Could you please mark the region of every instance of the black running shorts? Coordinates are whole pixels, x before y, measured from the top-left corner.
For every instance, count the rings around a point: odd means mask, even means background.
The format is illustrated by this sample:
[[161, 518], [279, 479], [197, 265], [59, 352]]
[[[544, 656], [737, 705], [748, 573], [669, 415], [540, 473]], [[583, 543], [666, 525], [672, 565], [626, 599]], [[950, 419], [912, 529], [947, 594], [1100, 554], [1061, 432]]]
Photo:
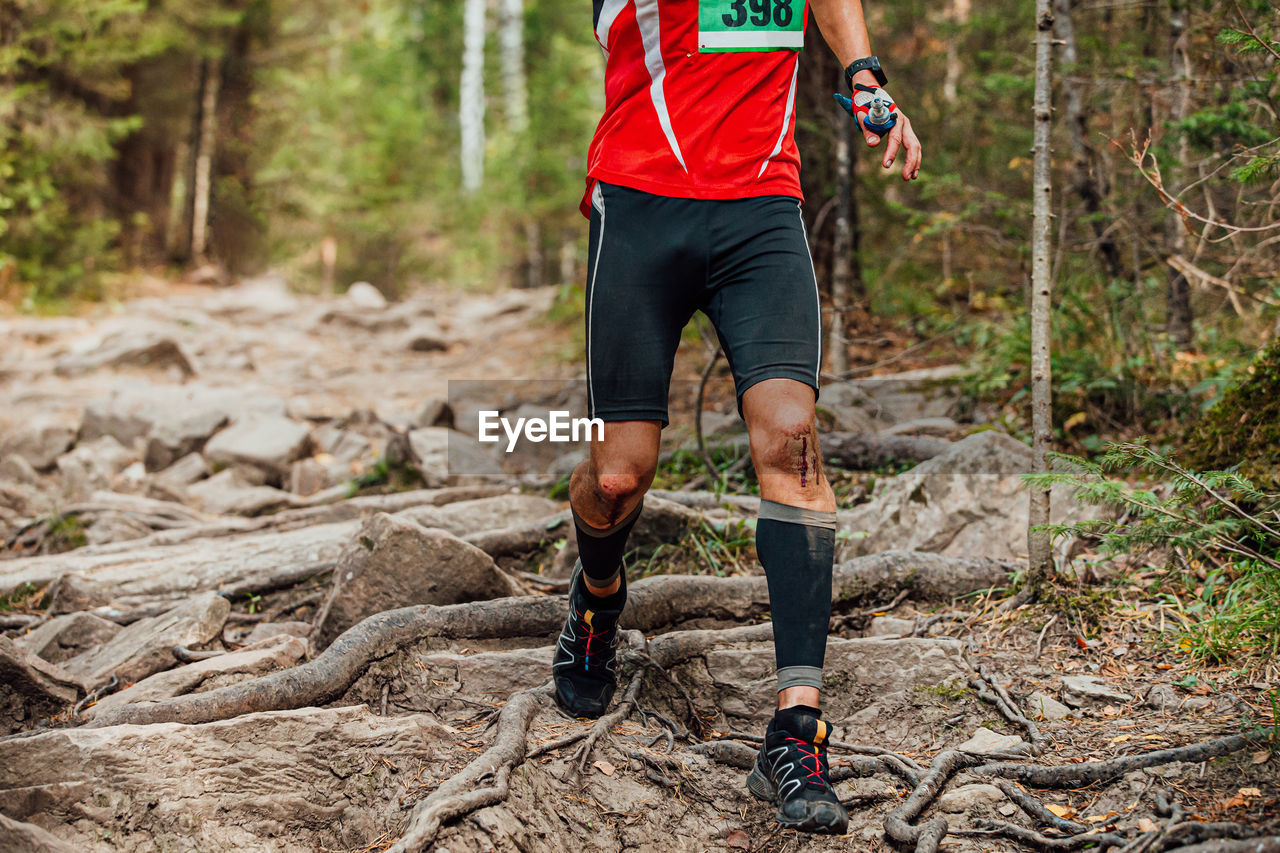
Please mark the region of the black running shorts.
[[590, 415], [606, 421], [649, 420], [668, 424], [667, 400], [674, 358], [683, 328], [698, 309], [713, 323], [733, 373], [739, 409], [744, 392], [758, 381], [773, 378], [791, 378], [818, 390], [821, 326], [816, 280], [798, 199], [781, 195], [725, 200], [677, 199], [598, 182], [592, 196], [589, 266], [586, 300], [586, 348]]

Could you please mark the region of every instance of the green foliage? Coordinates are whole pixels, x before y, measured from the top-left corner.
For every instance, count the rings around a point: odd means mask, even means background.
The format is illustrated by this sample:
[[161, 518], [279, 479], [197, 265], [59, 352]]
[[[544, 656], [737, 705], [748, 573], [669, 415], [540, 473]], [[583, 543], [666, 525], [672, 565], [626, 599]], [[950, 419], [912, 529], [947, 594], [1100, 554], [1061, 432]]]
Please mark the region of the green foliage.
[[1186, 444], [1191, 464], [1203, 468], [1223, 468], [1235, 466], [1246, 476], [1268, 489], [1280, 488], [1280, 463], [1275, 450], [1280, 446], [1280, 339], [1264, 350], [1245, 368], [1238, 382], [1187, 432]]
[[[1234, 470], [1195, 471], [1143, 443], [1112, 444], [1098, 462], [1062, 455], [1055, 457], [1073, 470], [1024, 475], [1034, 487], [1069, 486], [1081, 500], [1113, 509], [1117, 518], [1048, 526], [1054, 537], [1069, 535], [1096, 537], [1107, 553], [1158, 552], [1166, 554], [1172, 583], [1165, 584], [1183, 611], [1193, 619], [1182, 647], [1208, 660], [1221, 661], [1242, 648], [1269, 654], [1280, 652], [1280, 494], [1264, 492]], [[1151, 487], [1134, 486], [1114, 475], [1137, 473], [1159, 478]], [[1173, 589], [1194, 587], [1190, 604], [1184, 604]], [[1202, 569], [1203, 583], [1195, 586], [1186, 579]]]
[[754, 565], [755, 555], [754, 519], [743, 519], [724, 522], [700, 518], [697, 526], [676, 544], [662, 543], [653, 551], [645, 564], [636, 574], [637, 578], [657, 573], [668, 574], [707, 574], [719, 577], [752, 574], [748, 567]]

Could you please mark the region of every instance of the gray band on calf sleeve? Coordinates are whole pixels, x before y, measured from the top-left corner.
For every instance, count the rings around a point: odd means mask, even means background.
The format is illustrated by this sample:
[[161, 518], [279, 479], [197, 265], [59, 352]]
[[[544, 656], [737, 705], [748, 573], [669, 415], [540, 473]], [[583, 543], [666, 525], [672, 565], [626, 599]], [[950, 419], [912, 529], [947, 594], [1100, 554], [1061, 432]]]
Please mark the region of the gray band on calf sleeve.
[[761, 499], [758, 516], [762, 519], [771, 519], [779, 521], [834, 530], [837, 528], [837, 517], [835, 512], [826, 512], [788, 505], [768, 500]]
[[777, 671], [777, 692], [788, 688], [805, 686], [820, 689], [822, 685], [823, 668], [819, 667], [805, 666], [788, 666]]

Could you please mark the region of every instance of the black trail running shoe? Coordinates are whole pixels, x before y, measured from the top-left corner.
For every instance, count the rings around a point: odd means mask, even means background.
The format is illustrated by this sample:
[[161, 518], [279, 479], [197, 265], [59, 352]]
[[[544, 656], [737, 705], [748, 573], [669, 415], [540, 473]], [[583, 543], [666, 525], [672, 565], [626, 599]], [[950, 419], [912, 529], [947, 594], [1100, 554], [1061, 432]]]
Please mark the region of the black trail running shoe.
[[580, 561], [575, 568], [569, 596], [569, 615], [556, 647], [552, 667], [557, 703], [573, 716], [598, 718], [606, 711], [616, 687], [615, 658], [618, 636], [616, 624], [626, 599], [625, 575], [619, 590], [598, 606], [588, 598]]
[[830, 784], [825, 742], [829, 738], [830, 728], [820, 717], [820, 713], [806, 708], [788, 708], [777, 711], [766, 732], [760, 752], [746, 781], [747, 788], [756, 797], [777, 805], [776, 821], [782, 826], [808, 832], [841, 835], [847, 830], [848, 816]]

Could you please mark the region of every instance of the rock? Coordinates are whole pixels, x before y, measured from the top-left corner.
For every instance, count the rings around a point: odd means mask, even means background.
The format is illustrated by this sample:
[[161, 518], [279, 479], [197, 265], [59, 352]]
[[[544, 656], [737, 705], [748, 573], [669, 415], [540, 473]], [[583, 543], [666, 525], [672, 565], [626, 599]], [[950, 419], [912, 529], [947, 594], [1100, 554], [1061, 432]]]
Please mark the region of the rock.
[[293, 666], [305, 657], [307, 646], [303, 639], [292, 636], [284, 636], [266, 640], [261, 644], [203, 660], [149, 676], [122, 690], [105, 697], [82, 714], [91, 721], [104, 712], [113, 710], [128, 704], [153, 701], [180, 695], [203, 692]]
[[215, 592], [207, 592], [195, 596], [162, 615], [139, 620], [125, 628], [101, 648], [73, 658], [64, 664], [67, 671], [95, 687], [115, 674], [123, 682], [138, 681], [154, 673], [169, 669], [178, 664], [171, 651], [175, 645], [199, 646], [219, 636], [230, 609], [230, 603]]
[[35, 485], [41, 483], [41, 478], [39, 474], [29, 461], [23, 456], [15, 454], [0, 455], [0, 481], [7, 481], [23, 485]]
[[[81, 549], [64, 554], [0, 561], [0, 595], [29, 584], [38, 588], [60, 578], [55, 596], [59, 608], [54, 613], [91, 608], [110, 603], [121, 609], [183, 601], [196, 589], [216, 589], [272, 575], [284, 567], [334, 560], [360, 527], [360, 522], [338, 514], [335, 519], [318, 518], [302, 529], [272, 530], [235, 534], [233, 529], [218, 537], [179, 541], [172, 544], [123, 545]], [[363, 504], [347, 501], [358, 513]]]
[[92, 851], [98, 838], [110, 838], [111, 850], [266, 851], [290, 853], [321, 849], [351, 850], [378, 846], [386, 831], [405, 817], [397, 797], [405, 794], [404, 776], [419, 767], [445, 769], [455, 759], [460, 733], [422, 715], [378, 717], [364, 705], [331, 709], [315, 708], [245, 715], [209, 725], [191, 726], [174, 724], [63, 729], [17, 740], [0, 741], [0, 810], [11, 817], [48, 826], [76, 850]]
[[230, 426], [214, 435], [205, 446], [204, 454], [209, 463], [226, 465], [241, 463], [257, 467], [268, 473], [269, 478], [277, 484], [287, 477], [291, 463], [302, 456], [307, 447], [309, 431], [307, 426], [282, 416], [258, 415], [235, 420]]
[[296, 461], [292, 464], [289, 479], [289, 491], [295, 495], [309, 496], [321, 491], [333, 484], [329, 469], [313, 458], [309, 458]]
[[387, 300], [380, 290], [373, 285], [364, 281], [357, 281], [349, 286], [344, 296], [345, 301], [356, 307], [374, 310], [379, 310], [387, 307]]
[[108, 367], [142, 367], [163, 369], [171, 368], [184, 377], [194, 376], [196, 372], [192, 358], [176, 340], [169, 336], [150, 332], [123, 331], [91, 343], [89, 348], [71, 353], [57, 362], [54, 369], [58, 375], [73, 376]]
[[956, 814], [965, 813], [976, 809], [984, 805], [997, 804], [1004, 801], [1005, 797], [998, 787], [988, 784], [969, 784], [945, 792], [938, 798], [938, 806], [942, 812]]
[[427, 427], [410, 431], [408, 437], [414, 464], [428, 488], [450, 485], [472, 485], [484, 483], [495, 477], [506, 475], [499, 455], [493, 452], [465, 433], [441, 427]]
[[1181, 705], [1181, 710], [1189, 712], [1197, 712], [1209, 710], [1213, 707], [1213, 701], [1207, 697], [1201, 696], [1193, 696], [1184, 700]]
[[185, 492], [186, 488], [211, 474], [210, 469], [202, 454], [192, 453], [181, 458], [163, 470], [154, 478], [153, 482], [180, 493]]
[[0, 437], [0, 456], [13, 455], [22, 459], [37, 471], [52, 468], [57, 458], [67, 451], [75, 439], [77, 430], [74, 426], [46, 419], [39, 419], [32, 422], [5, 429]]
[[453, 412], [446, 398], [436, 397], [427, 400], [414, 418], [413, 428], [442, 427], [453, 429], [455, 425]]
[[1038, 719], [1054, 721], [1066, 718], [1072, 713], [1070, 708], [1064, 705], [1048, 694], [1041, 692], [1034, 692], [1027, 697], [1024, 703], [1027, 714], [1033, 719]]
[[89, 651], [111, 640], [122, 630], [118, 624], [87, 612], [76, 612], [51, 619], [24, 636], [17, 638], [17, 643], [41, 658], [52, 663], [59, 663]]
[[[998, 559], [1016, 559], [1026, 554], [1027, 493], [1020, 474], [1031, 470], [1031, 448], [1004, 434], [988, 431], [970, 436], [905, 473], [885, 481], [886, 485], [870, 502], [839, 513], [839, 523], [843, 530], [867, 534], [849, 541], [841, 552], [845, 556], [863, 555], [896, 548], [934, 552], [949, 556], [985, 556]], [[1062, 491], [1055, 492], [1053, 503], [1055, 523], [1095, 516], [1095, 509], [1081, 506]]]
[[33, 824], [15, 821], [0, 813], [0, 848], [8, 853], [83, 853], [86, 849], [95, 851], [108, 849], [95, 844], [89, 849], [63, 842], [42, 828]]
[[95, 491], [111, 489], [117, 477], [138, 459], [137, 454], [110, 436], [102, 436], [91, 441], [81, 443], [68, 453], [58, 457], [56, 465], [63, 479], [63, 491], [73, 500], [83, 500]]
[[1115, 702], [1126, 703], [1134, 701], [1132, 697], [1094, 675], [1062, 676], [1062, 699], [1068, 705], [1077, 707], [1094, 702]]
[[45, 661], [23, 648], [7, 637], [0, 635], [0, 737], [33, 727], [40, 719], [60, 714], [76, 701], [82, 691], [82, 686], [76, 678], [59, 667]]
[[991, 754], [1011, 751], [1025, 746], [1024, 741], [1016, 735], [1001, 735], [985, 727], [978, 727], [969, 739], [955, 747], [957, 750], [979, 754]]
[[1175, 688], [1168, 684], [1155, 684], [1147, 692], [1145, 698], [1146, 705], [1157, 710], [1166, 711], [1176, 710], [1181, 705], [1181, 698]]
[[877, 431], [881, 424], [870, 414], [862, 408], [825, 401], [826, 388], [824, 390], [824, 398], [820, 398], [816, 410], [819, 425], [824, 432], [833, 431], [861, 433], [869, 433]]
[[483, 551], [442, 530], [424, 528], [408, 519], [379, 513], [369, 518], [338, 560], [331, 590], [316, 618], [316, 647], [325, 648], [334, 638], [367, 616], [389, 609], [422, 604], [452, 604], [519, 594], [516, 587]]
[[254, 485], [237, 469], [228, 469], [186, 488], [186, 496], [203, 511], [212, 514], [232, 514], [250, 516], [292, 505], [293, 499], [290, 493], [264, 485]]
[[883, 433], [887, 435], [918, 435], [942, 437], [948, 437], [960, 431], [960, 425], [948, 417], [934, 417], [930, 418], [919, 418], [895, 424], [884, 429]]
[[889, 637], [908, 636], [914, 631], [916, 623], [915, 619], [906, 619], [889, 616], [879, 616], [873, 618], [865, 631], [865, 636], [872, 637]]
[[242, 642], [252, 645], [274, 637], [287, 636], [306, 638], [310, 633], [312, 627], [310, 623], [294, 621], [286, 622], [264, 622], [256, 624]]
[[411, 327], [405, 339], [405, 348], [414, 352], [432, 352], [448, 350], [451, 342], [437, 322], [430, 320], [420, 320]]
[[459, 537], [537, 522], [564, 511], [560, 502], [533, 495], [509, 494], [452, 503], [441, 506], [423, 506], [407, 509], [395, 514], [397, 518], [409, 519], [422, 526], [443, 529]]
[[183, 456], [201, 449], [211, 435], [234, 417], [250, 413], [284, 415], [285, 404], [282, 399], [240, 388], [216, 388], [190, 383], [182, 386], [160, 386], [145, 384], [118, 390], [110, 396], [91, 401], [86, 407], [80, 430], [81, 442], [109, 434], [128, 448], [140, 440], [146, 442], [145, 460], [149, 470], [161, 470]]

